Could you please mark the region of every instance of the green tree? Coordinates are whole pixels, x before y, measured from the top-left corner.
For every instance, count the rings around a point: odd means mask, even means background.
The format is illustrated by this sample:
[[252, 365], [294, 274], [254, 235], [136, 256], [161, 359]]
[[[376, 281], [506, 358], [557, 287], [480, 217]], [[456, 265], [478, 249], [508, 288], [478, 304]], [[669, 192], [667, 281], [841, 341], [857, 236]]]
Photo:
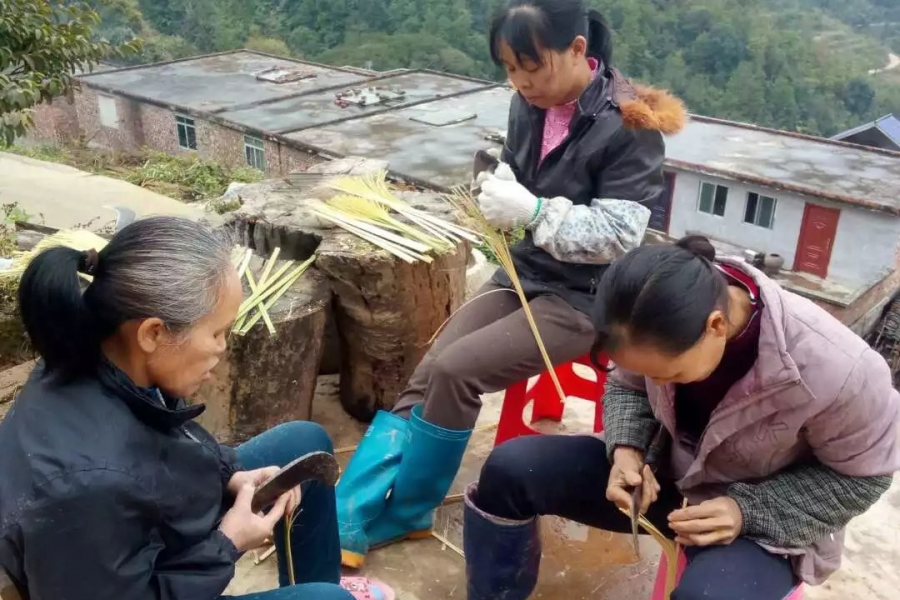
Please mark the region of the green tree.
[[99, 21], [99, 15], [83, 3], [66, 4], [60, 0], [0, 0], [0, 139], [8, 143], [25, 134], [27, 128], [33, 124], [31, 111], [35, 105], [64, 94], [75, 85], [74, 77], [77, 73], [91, 70], [100, 60], [109, 56], [120, 56], [139, 50], [139, 44], [132, 42], [119, 46], [92, 39], [93, 31]]
[[867, 81], [859, 78], [848, 81], [843, 90], [842, 96], [844, 104], [848, 111], [856, 115], [862, 116], [867, 114], [871, 109], [874, 103], [875, 97], [875, 92]]
[[277, 38], [265, 37], [257, 34], [249, 37], [244, 45], [245, 48], [273, 55], [287, 57], [292, 55], [291, 50], [285, 42]]

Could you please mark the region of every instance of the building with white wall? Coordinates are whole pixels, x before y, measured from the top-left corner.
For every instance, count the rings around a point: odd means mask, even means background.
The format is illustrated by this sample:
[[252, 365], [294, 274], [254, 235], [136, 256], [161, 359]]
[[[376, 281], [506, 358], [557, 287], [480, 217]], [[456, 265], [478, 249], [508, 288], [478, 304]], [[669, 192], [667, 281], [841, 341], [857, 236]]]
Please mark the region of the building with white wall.
[[900, 240], [900, 153], [696, 116], [682, 133], [667, 140], [667, 192], [655, 207], [651, 226], [675, 238], [688, 234], [702, 234], [739, 255], [748, 250], [783, 256], [785, 273], [780, 277], [782, 284], [794, 291], [845, 309], [877, 287], [885, 300], [897, 289], [898, 247]]

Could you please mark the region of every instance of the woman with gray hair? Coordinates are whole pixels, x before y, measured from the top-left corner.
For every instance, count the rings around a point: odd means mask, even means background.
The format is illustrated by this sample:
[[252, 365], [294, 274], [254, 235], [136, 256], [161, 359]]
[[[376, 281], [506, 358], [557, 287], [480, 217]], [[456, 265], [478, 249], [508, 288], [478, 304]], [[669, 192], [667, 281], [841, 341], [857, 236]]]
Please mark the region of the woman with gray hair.
[[[274, 535], [280, 550], [286, 544], [279, 521], [300, 504], [300, 489], [286, 493], [266, 514], [255, 514], [250, 506], [255, 487], [292, 460], [311, 451], [332, 451], [332, 443], [322, 428], [312, 423], [285, 423], [233, 450], [223, 446], [193, 420], [205, 407], [184, 402], [207, 380], [226, 348], [226, 339], [243, 297], [240, 281], [230, 259], [230, 244], [200, 225], [183, 219], [162, 217], [138, 221], [118, 233], [101, 252], [54, 248], [37, 255], [24, 273], [19, 289], [19, 306], [28, 335], [42, 359], [0, 428], [0, 563], [22, 595], [33, 600], [212, 600], [220, 598], [234, 575], [236, 559]], [[303, 487], [303, 507], [290, 534], [296, 585], [288, 586], [286, 558], [279, 552], [280, 589], [246, 597], [262, 600], [336, 600], [380, 597], [380, 591], [366, 589], [353, 594], [340, 587], [340, 550], [333, 488], [315, 483]], [[92, 281], [85, 289], [79, 274], [91, 275]]]

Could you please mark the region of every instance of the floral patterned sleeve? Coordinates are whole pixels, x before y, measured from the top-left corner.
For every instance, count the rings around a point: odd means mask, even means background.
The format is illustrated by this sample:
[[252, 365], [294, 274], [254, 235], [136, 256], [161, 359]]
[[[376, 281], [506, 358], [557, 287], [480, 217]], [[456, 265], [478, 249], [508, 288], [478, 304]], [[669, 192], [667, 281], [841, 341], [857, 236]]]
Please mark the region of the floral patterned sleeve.
[[664, 190], [662, 166], [665, 152], [663, 138], [659, 132], [646, 130], [637, 131], [622, 129], [610, 145], [605, 166], [598, 171], [597, 196], [589, 205], [576, 205], [565, 197], [544, 199], [541, 211], [530, 227], [535, 244], [561, 262], [588, 264], [608, 264], [641, 244], [648, 226], [651, 212], [644, 204], [656, 199]]

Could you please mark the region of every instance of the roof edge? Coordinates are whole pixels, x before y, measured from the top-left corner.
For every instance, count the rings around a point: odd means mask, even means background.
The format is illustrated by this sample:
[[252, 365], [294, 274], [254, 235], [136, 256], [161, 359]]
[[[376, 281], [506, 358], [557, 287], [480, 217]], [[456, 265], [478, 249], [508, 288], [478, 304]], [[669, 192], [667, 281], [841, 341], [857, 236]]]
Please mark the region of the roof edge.
[[93, 76], [132, 71], [141, 69], [180, 63], [195, 60], [215, 57], [229, 55], [245, 51], [241, 49], [237, 49], [207, 54], [155, 62], [110, 69], [102, 71], [87, 73], [75, 76], [78, 79], [85, 80]]
[[280, 56], [245, 48], [240, 48], [233, 50], [197, 55], [175, 59], [129, 66], [111, 69], [100, 72], [94, 72], [78, 75], [79, 79], [87, 79], [94, 76], [145, 69], [174, 64], [242, 53], [247, 53], [265, 57], [294, 63], [300, 65], [312, 66], [350, 74], [359, 75], [354, 70], [342, 67], [338, 67], [291, 57]]
[[894, 158], [900, 158], [900, 151], [888, 150], [861, 145], [834, 139], [787, 131], [717, 118], [691, 114], [690, 119], [691, 121], [721, 125], [765, 133], [832, 146], [864, 151]]
[[[754, 184], [773, 189], [785, 191], [809, 197], [821, 199], [883, 213], [896, 217], [900, 217], [900, 206], [895, 207], [876, 203], [863, 198], [833, 193], [791, 184], [782, 183], [760, 177], [748, 175], [737, 172], [679, 160], [666, 157], [665, 164], [681, 170], [722, 177], [744, 183]], [[900, 153], [896, 153], [899, 157]]]

